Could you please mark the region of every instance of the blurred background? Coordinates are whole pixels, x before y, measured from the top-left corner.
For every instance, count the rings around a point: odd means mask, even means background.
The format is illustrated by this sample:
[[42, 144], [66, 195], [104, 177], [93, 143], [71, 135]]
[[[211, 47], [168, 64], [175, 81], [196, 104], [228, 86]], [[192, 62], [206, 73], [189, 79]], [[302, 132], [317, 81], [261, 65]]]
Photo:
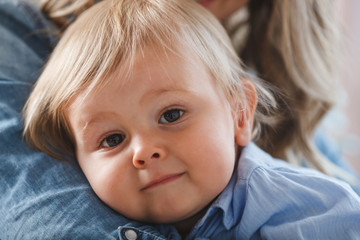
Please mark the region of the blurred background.
[[340, 60], [342, 67], [340, 74], [340, 80], [343, 85], [345, 92], [343, 99], [342, 97], [344, 113], [347, 118], [339, 119], [340, 129], [343, 128], [344, 134], [339, 135], [340, 144], [345, 156], [354, 167], [357, 172], [360, 173], [360, 13], [359, 15], [360, 7], [360, 0], [342, 0], [339, 12], [341, 14], [342, 22], [344, 29], [344, 34], [343, 43], [345, 48]]

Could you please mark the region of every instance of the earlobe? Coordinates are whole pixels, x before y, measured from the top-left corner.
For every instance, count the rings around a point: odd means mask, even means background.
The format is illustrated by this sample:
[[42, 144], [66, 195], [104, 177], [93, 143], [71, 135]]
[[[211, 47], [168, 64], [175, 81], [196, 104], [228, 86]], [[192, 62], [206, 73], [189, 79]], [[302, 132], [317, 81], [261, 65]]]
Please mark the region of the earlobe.
[[243, 80], [244, 91], [246, 99], [247, 100], [243, 101], [236, 106], [236, 110], [234, 118], [234, 122], [235, 140], [238, 145], [243, 147], [247, 145], [251, 141], [252, 135], [252, 130], [254, 118], [255, 111], [257, 104], [257, 95], [256, 90], [253, 84], [248, 80]]

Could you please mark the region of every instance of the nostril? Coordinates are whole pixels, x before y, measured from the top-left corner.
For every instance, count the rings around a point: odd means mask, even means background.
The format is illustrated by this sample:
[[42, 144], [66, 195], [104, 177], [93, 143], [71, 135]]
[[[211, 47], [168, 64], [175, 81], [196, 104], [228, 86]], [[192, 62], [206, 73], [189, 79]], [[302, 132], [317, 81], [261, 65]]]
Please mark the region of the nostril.
[[159, 158], [161, 156], [157, 153], [154, 153], [152, 157], [155, 158]]
[[145, 163], [145, 161], [143, 160], [139, 160], [136, 162], [140, 165], [144, 165]]

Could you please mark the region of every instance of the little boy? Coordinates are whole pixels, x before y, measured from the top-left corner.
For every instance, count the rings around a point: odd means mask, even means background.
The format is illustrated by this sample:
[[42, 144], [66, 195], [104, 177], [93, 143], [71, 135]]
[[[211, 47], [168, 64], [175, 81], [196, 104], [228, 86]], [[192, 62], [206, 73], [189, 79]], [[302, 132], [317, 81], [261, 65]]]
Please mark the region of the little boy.
[[[360, 199], [348, 186], [313, 171], [290, 166], [284, 162], [273, 159], [251, 142], [254, 134], [267, 122], [266, 115], [260, 115], [257, 106], [266, 113], [271, 111], [271, 94], [257, 83], [246, 76], [226, 34], [215, 18], [193, 1], [163, 0], [105, 0], [86, 11], [65, 33], [51, 57], [25, 107], [25, 136], [30, 144], [43, 151], [58, 158], [75, 157], [96, 194], [108, 205], [125, 216], [143, 222], [172, 224], [164, 235], [172, 239], [188, 238], [237, 239], [325, 239], [332, 238], [356, 239], [360, 234]], [[128, 238], [141, 233], [135, 231], [131, 233], [125, 231], [123, 236]]]

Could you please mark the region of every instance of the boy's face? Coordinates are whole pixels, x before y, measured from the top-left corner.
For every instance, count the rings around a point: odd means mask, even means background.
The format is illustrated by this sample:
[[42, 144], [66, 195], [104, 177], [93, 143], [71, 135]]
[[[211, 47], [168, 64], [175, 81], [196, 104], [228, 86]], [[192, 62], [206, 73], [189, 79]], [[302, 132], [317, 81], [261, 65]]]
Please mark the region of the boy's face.
[[224, 95], [200, 60], [193, 55], [183, 59], [167, 51], [167, 56], [159, 51], [149, 49], [137, 57], [129, 80], [123, 80], [124, 72], [120, 69], [109, 78], [106, 86], [93, 92], [85, 97], [83, 93], [76, 97], [68, 110], [67, 114], [76, 142], [76, 151], [78, 162], [95, 192], [103, 201], [117, 211], [129, 217], [139, 220], [157, 222], [175, 222], [186, 219], [206, 207], [226, 186], [233, 172], [235, 160], [234, 121], [230, 105]]

